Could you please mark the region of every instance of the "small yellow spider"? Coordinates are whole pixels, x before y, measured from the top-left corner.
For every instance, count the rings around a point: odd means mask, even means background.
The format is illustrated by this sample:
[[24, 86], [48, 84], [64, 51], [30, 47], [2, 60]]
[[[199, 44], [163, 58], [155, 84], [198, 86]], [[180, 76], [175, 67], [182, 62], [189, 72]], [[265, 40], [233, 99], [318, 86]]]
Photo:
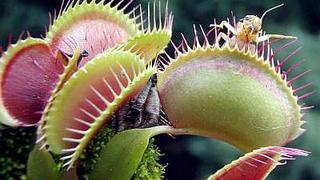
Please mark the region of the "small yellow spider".
[[236, 27], [234, 27], [227, 21], [223, 21], [219, 24], [211, 24], [210, 27], [221, 28], [226, 27], [234, 36], [230, 39], [229, 35], [222, 32], [218, 34], [217, 40], [218, 42], [221, 38], [222, 39], [226, 42], [227, 42], [232, 46], [236, 44], [234, 43], [237, 43], [239, 47], [243, 47], [243, 45], [251, 45], [255, 43], [263, 42], [272, 38], [279, 39], [297, 39], [297, 37], [292, 36], [288, 36], [276, 34], [268, 34], [262, 35], [263, 31], [262, 30], [262, 22], [264, 17], [267, 13], [284, 5], [283, 3], [279, 5], [269, 9], [263, 13], [263, 14], [260, 19], [258, 16], [252, 15], [247, 15], [242, 19], [238, 22]]

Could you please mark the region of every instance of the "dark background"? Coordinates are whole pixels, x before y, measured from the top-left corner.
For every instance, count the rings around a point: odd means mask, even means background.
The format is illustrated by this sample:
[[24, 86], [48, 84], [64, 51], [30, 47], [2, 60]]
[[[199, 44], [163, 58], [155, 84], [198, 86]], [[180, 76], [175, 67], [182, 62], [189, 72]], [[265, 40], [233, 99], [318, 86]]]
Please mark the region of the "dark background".
[[[192, 40], [192, 28], [193, 24], [201, 24], [206, 30], [215, 17], [219, 22], [229, 17], [231, 10], [238, 17], [242, 17], [248, 14], [260, 15], [269, 8], [284, 2], [285, 6], [267, 15], [263, 23], [263, 29], [269, 33], [273, 33], [291, 35], [299, 37], [299, 39], [292, 48], [280, 54], [279, 59], [284, 58], [292, 49], [302, 46], [302, 50], [289, 65], [293, 65], [295, 61], [302, 59], [307, 61], [299, 68], [297, 72], [301, 72], [307, 69], [312, 69], [312, 72], [299, 80], [295, 87], [308, 82], [314, 81], [313, 89], [319, 90], [320, 76], [320, 65], [319, 61], [320, 49], [320, 0], [288, 0], [284, 1], [274, 0], [263, 1], [233, 0], [226, 1], [212, 0], [170, 0], [170, 7], [175, 17], [173, 33], [173, 41], [177, 42], [181, 39], [179, 35], [181, 31]], [[232, 146], [210, 139], [198, 137], [176, 137], [176, 139], [166, 136], [161, 136], [157, 138], [158, 144], [165, 155], [162, 159], [163, 163], [168, 164], [166, 176], [165, 174], [166, 179], [203, 179], [220, 168], [241, 156], [241, 153]], [[8, 36], [12, 33], [13, 43], [22, 31], [29, 30], [33, 36], [38, 37], [45, 32], [45, 27], [48, 23], [48, 12], [53, 12], [53, 9], [59, 9], [61, 0], [0, 0], [0, 44], [6, 49]], [[320, 116], [319, 107], [320, 97], [318, 92], [304, 101], [306, 104], [315, 105], [315, 108], [309, 111], [304, 118], [309, 122], [304, 126], [308, 131], [288, 146], [301, 148], [313, 152], [309, 157], [299, 158], [295, 161], [289, 162], [287, 166], [277, 168], [268, 179], [288, 179], [292, 180], [301, 179], [320, 179]], [[146, 9], [148, 0], [135, 0], [134, 4], [142, 3], [145, 10]]]

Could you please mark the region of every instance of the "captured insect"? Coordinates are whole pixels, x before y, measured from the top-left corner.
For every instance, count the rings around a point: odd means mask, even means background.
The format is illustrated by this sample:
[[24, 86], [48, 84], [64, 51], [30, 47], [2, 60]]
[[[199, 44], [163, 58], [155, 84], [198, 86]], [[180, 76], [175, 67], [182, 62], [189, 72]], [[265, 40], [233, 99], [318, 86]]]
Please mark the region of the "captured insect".
[[[278, 8], [283, 6], [284, 4], [283, 3], [265, 11], [261, 17], [261, 18], [255, 15], [247, 15], [236, 24], [235, 27], [230, 24], [229, 21], [223, 21], [219, 24], [211, 24], [210, 27], [221, 28], [226, 27], [228, 31], [228, 33], [227, 34], [222, 32], [220, 33], [219, 34], [217, 38], [218, 42], [222, 39], [224, 41], [229, 43], [229, 45], [233, 47], [237, 42], [238, 47], [243, 47], [244, 45], [249, 46], [247, 45], [255, 47], [254, 45], [260, 43], [258, 42], [263, 42], [273, 38], [276, 39], [297, 39], [297, 37], [292, 36], [288, 36], [277, 34], [264, 34], [263, 36], [262, 23], [264, 18], [266, 14]], [[230, 31], [233, 35], [230, 39], [229, 33]]]
[[121, 131], [133, 128], [146, 128], [161, 125], [171, 125], [169, 121], [167, 120], [165, 115], [161, 107], [160, 100], [156, 85], [157, 81], [157, 77], [155, 73], [149, 80], [148, 82], [138, 95], [132, 99], [116, 114], [116, 118], [112, 125], [117, 131]]

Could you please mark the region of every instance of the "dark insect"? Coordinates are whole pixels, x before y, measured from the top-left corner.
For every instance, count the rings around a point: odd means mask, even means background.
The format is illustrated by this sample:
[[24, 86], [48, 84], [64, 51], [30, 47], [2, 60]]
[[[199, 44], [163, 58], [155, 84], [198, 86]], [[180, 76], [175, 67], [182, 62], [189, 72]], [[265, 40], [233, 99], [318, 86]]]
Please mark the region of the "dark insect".
[[[64, 66], [67, 66], [69, 62], [69, 59], [73, 57], [74, 54], [69, 54], [64, 52], [60, 50], [59, 52], [58, 50], [57, 59], [59, 59]], [[79, 59], [77, 61], [77, 67], [78, 69], [79, 65], [83, 58], [88, 57], [89, 55], [89, 53], [85, 50], [83, 50], [80, 54]]]
[[166, 119], [165, 115], [161, 108], [160, 99], [158, 93], [156, 84], [157, 82], [157, 77], [155, 73], [149, 80], [145, 87], [141, 91], [136, 97], [131, 100], [124, 106], [118, 111], [112, 124], [114, 128], [118, 131], [122, 131], [127, 129], [136, 128], [146, 128], [161, 125], [171, 125]]

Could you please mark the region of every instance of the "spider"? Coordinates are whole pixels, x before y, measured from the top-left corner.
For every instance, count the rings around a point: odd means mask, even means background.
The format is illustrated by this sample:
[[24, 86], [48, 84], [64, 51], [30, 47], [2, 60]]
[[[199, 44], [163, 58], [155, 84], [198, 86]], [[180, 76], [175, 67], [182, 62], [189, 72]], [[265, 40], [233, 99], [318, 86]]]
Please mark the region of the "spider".
[[284, 5], [283, 3], [265, 11], [261, 17], [261, 18], [255, 15], [247, 15], [237, 23], [236, 27], [232, 26], [228, 21], [223, 21], [219, 24], [211, 24], [210, 27], [219, 28], [221, 28], [226, 27], [228, 31], [230, 31], [233, 35], [234, 36], [230, 39], [229, 35], [225, 33], [219, 33], [217, 40], [223, 39], [224, 41], [229, 43], [230, 46], [235, 46], [233, 45], [238, 44], [239, 47], [243, 47], [244, 45], [248, 45], [252, 47], [256, 47], [254, 45], [268, 40], [272, 38], [281, 39], [297, 39], [297, 37], [292, 36], [288, 36], [277, 34], [268, 34], [262, 35], [263, 32], [262, 27], [263, 18], [264, 18], [266, 14], [273, 10], [283, 6]]

